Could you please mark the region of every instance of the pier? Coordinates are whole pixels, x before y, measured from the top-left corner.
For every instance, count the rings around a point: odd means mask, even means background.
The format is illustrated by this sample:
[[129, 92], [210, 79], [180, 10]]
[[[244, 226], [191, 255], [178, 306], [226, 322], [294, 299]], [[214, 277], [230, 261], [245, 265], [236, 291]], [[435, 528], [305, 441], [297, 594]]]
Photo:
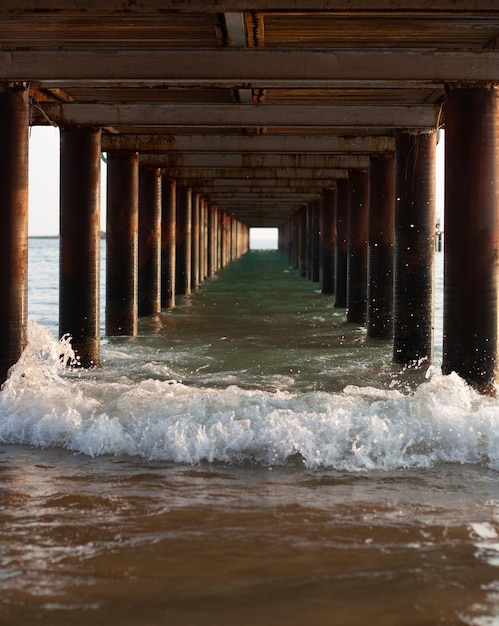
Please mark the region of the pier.
[[286, 259], [346, 311], [347, 322], [366, 325], [369, 338], [393, 342], [393, 361], [407, 366], [432, 360], [434, 254], [436, 249], [435, 152], [440, 129], [445, 129], [445, 263], [443, 373], [455, 372], [480, 391], [491, 392], [497, 377], [498, 353], [499, 188], [498, 163], [499, 8], [494, 0], [156, 0], [3, 0], [0, 7], [0, 194], [2, 224], [0, 254], [0, 380], [5, 380], [27, 343], [28, 136], [30, 126], [51, 124], [61, 129], [60, 334], [70, 334], [82, 368], [100, 364], [98, 294], [101, 157], [107, 158], [107, 271], [106, 334], [135, 336], [138, 320], [175, 306], [176, 296], [186, 296], [248, 250], [250, 227], [278, 227], [279, 249]]

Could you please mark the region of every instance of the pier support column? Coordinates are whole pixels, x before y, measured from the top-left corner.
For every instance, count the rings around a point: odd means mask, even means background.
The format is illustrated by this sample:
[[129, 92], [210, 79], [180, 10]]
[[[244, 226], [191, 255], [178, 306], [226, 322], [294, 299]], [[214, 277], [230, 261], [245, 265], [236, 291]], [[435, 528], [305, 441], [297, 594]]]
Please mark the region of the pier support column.
[[349, 174], [348, 233], [347, 286], [347, 321], [352, 323], [365, 324], [367, 315], [367, 250], [369, 206], [369, 171], [365, 169], [352, 169]]
[[208, 205], [208, 214], [207, 237], [207, 277], [210, 278], [214, 276], [216, 272], [216, 239], [217, 209], [212, 205]]
[[307, 252], [308, 248], [307, 236], [308, 214], [307, 206], [303, 206], [299, 211], [299, 226], [298, 241], [299, 253], [298, 251], [299, 259], [299, 263], [298, 267], [301, 277], [307, 278], [308, 256]]
[[394, 155], [386, 155], [372, 156], [370, 160], [370, 191], [369, 224], [368, 259], [368, 276], [367, 335], [372, 338], [383, 339], [391, 339], [393, 335], [393, 276], [394, 254], [395, 180]]
[[311, 206], [312, 218], [311, 224], [312, 232], [311, 230], [312, 244], [312, 270], [311, 281], [319, 283], [320, 279], [320, 264], [321, 260], [320, 247], [320, 202], [318, 199], [312, 201]]
[[342, 308], [346, 308], [347, 304], [347, 270], [348, 248], [348, 206], [349, 184], [348, 178], [341, 178], [337, 180], [337, 200], [336, 223], [335, 271], [335, 307]]
[[323, 294], [334, 294], [334, 275], [335, 273], [334, 262], [336, 239], [336, 186], [323, 190], [321, 213], [321, 240], [322, 244], [321, 249], [322, 254], [321, 265], [321, 290]]
[[159, 313], [161, 306], [160, 279], [161, 225], [161, 170], [157, 168], [139, 168], [139, 219], [138, 270], [138, 316], [151, 316]]
[[426, 132], [413, 132], [397, 131], [396, 139], [395, 210], [394, 279], [394, 336], [393, 357], [395, 362], [411, 365], [417, 365], [432, 359], [433, 349], [433, 298], [435, 231], [435, 203], [436, 131], [430, 130]]
[[100, 169], [101, 151], [100, 146], [101, 130], [96, 128], [71, 126], [61, 128], [60, 191], [60, 289], [59, 328], [61, 336], [67, 334], [72, 337], [72, 344], [80, 366], [87, 368], [98, 365], [100, 360], [99, 315], [100, 199]]
[[183, 186], [177, 186], [176, 209], [176, 293], [180, 295], [189, 295], [191, 292], [191, 237], [192, 203], [192, 193], [190, 188]]
[[27, 344], [27, 289], [28, 267], [28, 148], [29, 126], [29, 90], [24, 84], [12, 85], [3, 84], [0, 88], [0, 215], [1, 222], [0, 235], [0, 291], [1, 295], [0, 314], [0, 384], [6, 380], [9, 368], [16, 363]]
[[137, 276], [138, 240], [138, 152], [108, 152], [107, 169], [106, 253], [106, 335], [111, 336], [125, 335], [134, 337], [137, 333]]
[[191, 243], [191, 290], [199, 289], [200, 277], [199, 265], [200, 261], [200, 197], [198, 193], [192, 193], [192, 200]]
[[161, 308], [173, 308], [175, 305], [175, 275], [176, 253], [176, 181], [163, 177], [162, 182], [162, 188], [161, 235]]
[[497, 375], [498, 355], [499, 183], [498, 176], [499, 151], [499, 114], [497, 86], [469, 86], [447, 89], [445, 108], [446, 129], [445, 146], [446, 171], [445, 186], [444, 300], [443, 341], [443, 373], [455, 371], [470, 384], [486, 392], [491, 392]]

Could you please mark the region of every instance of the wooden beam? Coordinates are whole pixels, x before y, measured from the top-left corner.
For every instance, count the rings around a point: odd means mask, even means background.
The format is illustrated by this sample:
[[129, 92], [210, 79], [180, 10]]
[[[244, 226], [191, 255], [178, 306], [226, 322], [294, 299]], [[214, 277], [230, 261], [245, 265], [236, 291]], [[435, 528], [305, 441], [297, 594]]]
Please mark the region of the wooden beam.
[[242, 152], [253, 153], [330, 154], [341, 153], [366, 154], [390, 152], [394, 152], [394, 138], [382, 136], [367, 136], [355, 137], [307, 135], [252, 135], [248, 136], [234, 135], [151, 135], [147, 134], [121, 135], [103, 134], [101, 145], [103, 151], [123, 150], [138, 151], [142, 154], [149, 153], [187, 153], [191, 152], [198, 153]]
[[342, 14], [361, 11], [365, 12], [394, 11], [419, 13], [424, 12], [434, 12], [467, 13], [479, 11], [498, 13], [497, 0], [326, 0], [212, 0], [208, 2], [204, 0], [142, 0], [134, 2], [123, 2], [123, 0], [3, 0], [0, 4], [0, 13], [21, 15], [26, 12], [30, 13], [40, 11], [74, 11], [85, 14], [97, 12], [101, 14], [112, 13], [149, 13], [160, 12], [181, 13], [188, 12], [203, 13], [257, 11], [281, 11], [285, 12], [304, 11], [335, 11]]
[[108, 104], [84, 104], [72, 103], [43, 103], [42, 107], [47, 117], [59, 125], [72, 125], [111, 126], [118, 128], [123, 125], [127, 126], [168, 127], [184, 126], [196, 128], [203, 127], [235, 128], [250, 127], [285, 127], [306, 128], [315, 127], [330, 128], [334, 127], [349, 128], [359, 127], [365, 128], [436, 128], [439, 118], [439, 108], [432, 105], [418, 106], [292, 105], [204, 104], [126, 104], [122, 105]]
[[147, 167], [160, 167], [165, 169], [174, 168], [203, 168], [207, 167], [214, 168], [287, 168], [297, 170], [304, 168], [340, 169], [345, 168], [367, 168], [369, 164], [369, 155], [332, 155], [310, 154], [240, 154], [236, 153], [204, 154], [189, 153], [177, 155], [166, 154], [140, 156], [140, 164]]
[[257, 180], [278, 180], [295, 179], [299, 178], [310, 181], [317, 180], [323, 181], [325, 185], [329, 181], [345, 177], [346, 170], [319, 168], [304, 168], [297, 170], [289, 168], [258, 168], [254, 169], [244, 168], [169, 168], [164, 171], [164, 175], [179, 182], [202, 188], [204, 181], [208, 183], [212, 180], [235, 180], [243, 178]]
[[59, 49], [3, 50], [0, 54], [0, 79], [6, 81], [29, 81], [50, 87], [52, 83], [61, 88], [66, 80], [81, 85], [156, 85], [194, 87], [222, 87], [229, 88], [312, 87], [333, 88], [338, 81], [349, 81], [357, 85], [374, 81], [411, 83], [411, 81], [423, 81], [437, 84], [466, 81], [481, 82], [499, 81], [499, 56], [496, 50], [439, 50], [420, 48], [380, 48], [312, 50], [251, 48], [244, 50], [229, 48], [221, 49], [134, 49], [132, 54], [127, 48], [97, 49]]

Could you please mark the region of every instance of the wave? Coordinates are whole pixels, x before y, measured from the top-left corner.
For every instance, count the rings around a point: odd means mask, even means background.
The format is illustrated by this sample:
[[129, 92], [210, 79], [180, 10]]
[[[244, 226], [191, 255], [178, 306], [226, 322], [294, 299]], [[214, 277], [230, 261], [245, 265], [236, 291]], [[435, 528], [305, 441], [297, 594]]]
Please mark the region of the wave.
[[350, 471], [420, 467], [429, 467], [441, 462], [481, 464], [499, 470], [499, 401], [479, 395], [456, 375], [443, 376], [437, 368], [428, 368], [426, 380], [413, 391], [348, 385], [339, 393], [248, 390], [232, 385], [224, 389], [200, 388], [179, 382], [176, 378], [135, 380], [129, 376], [105, 377], [97, 370], [78, 373], [61, 365], [72, 353], [68, 340], [58, 341], [43, 327], [31, 322], [29, 326], [29, 344], [0, 393], [0, 443], [47, 447], [56, 446], [87, 455], [137, 455], [147, 460], [197, 464], [201, 462], [256, 463], [266, 466], [296, 464], [312, 469], [327, 468]]

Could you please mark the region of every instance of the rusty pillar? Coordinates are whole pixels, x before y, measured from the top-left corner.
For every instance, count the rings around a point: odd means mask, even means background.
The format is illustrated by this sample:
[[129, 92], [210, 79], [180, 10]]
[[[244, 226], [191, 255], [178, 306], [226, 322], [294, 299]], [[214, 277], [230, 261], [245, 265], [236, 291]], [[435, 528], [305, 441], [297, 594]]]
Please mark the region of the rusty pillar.
[[191, 290], [198, 289], [200, 281], [199, 265], [200, 261], [200, 196], [198, 193], [192, 192], [191, 223]]
[[496, 86], [477, 86], [447, 88], [445, 108], [446, 131], [445, 144], [446, 174], [445, 178], [444, 311], [443, 373], [448, 374], [455, 371], [471, 385], [485, 392], [492, 392], [497, 375], [498, 349], [499, 187], [498, 173], [499, 151], [499, 127], [498, 92]]
[[321, 283], [321, 290], [323, 294], [334, 294], [334, 262], [336, 239], [336, 186], [323, 190], [321, 209], [321, 254], [322, 252], [320, 281]]
[[317, 199], [312, 201], [311, 205], [312, 215], [312, 276], [311, 278], [313, 282], [320, 282], [320, 267], [321, 261], [320, 242], [321, 238], [320, 223], [320, 215], [321, 205], [320, 200]]
[[311, 202], [306, 205], [306, 278], [311, 281], [313, 277], [313, 211]]
[[60, 192], [60, 287], [59, 328], [61, 336], [67, 334], [72, 337], [72, 344], [80, 366], [87, 368], [98, 365], [100, 360], [99, 313], [100, 203], [100, 147], [101, 131], [95, 127], [61, 127]]
[[219, 269], [223, 269], [226, 265], [227, 243], [226, 237], [227, 223], [227, 215], [223, 212], [219, 212], [219, 222], [218, 235], [219, 243], [218, 241], [219, 249]]
[[212, 205], [208, 205], [207, 247], [207, 277], [210, 278], [214, 276], [216, 271], [216, 217], [217, 209]]
[[6, 380], [9, 368], [17, 362], [27, 343], [27, 290], [28, 268], [28, 165], [29, 93], [25, 84], [11, 85], [4, 84], [0, 89], [0, 180], [1, 218], [2, 226], [0, 230], [0, 291], [2, 295], [2, 302], [0, 308], [0, 384]]
[[393, 335], [393, 278], [395, 195], [395, 179], [394, 156], [390, 154], [371, 156], [370, 163], [370, 190], [368, 251], [367, 336], [379, 339], [391, 339]]
[[425, 133], [417, 133], [398, 131], [396, 135], [395, 208], [394, 281], [394, 344], [393, 353], [394, 361], [409, 365], [417, 365], [432, 358], [433, 291], [435, 235], [435, 185], [436, 131], [431, 130]]
[[138, 152], [115, 151], [108, 153], [107, 170], [106, 252], [106, 336], [135, 336], [137, 332], [137, 277], [138, 241]]
[[302, 277], [306, 279], [308, 271], [307, 269], [308, 265], [308, 241], [307, 237], [308, 215], [308, 211], [306, 206], [304, 206], [299, 209], [299, 234], [298, 238], [299, 240], [298, 244], [299, 248], [299, 261], [298, 268]]
[[369, 204], [369, 171], [365, 169], [352, 169], [349, 175], [348, 227], [347, 282], [347, 321], [352, 323], [365, 324], [367, 315], [367, 251]]
[[206, 269], [207, 263], [206, 259], [207, 253], [207, 206], [205, 198], [201, 198], [200, 207], [200, 282], [204, 282], [207, 278]]
[[159, 314], [161, 307], [160, 276], [161, 246], [161, 170], [157, 168], [139, 168], [139, 213], [138, 278], [138, 316], [149, 316]]
[[190, 188], [183, 186], [177, 186], [176, 207], [176, 293], [180, 295], [189, 295], [191, 292], [191, 235], [192, 213], [192, 192]]
[[348, 178], [341, 178], [337, 180], [337, 201], [336, 224], [335, 274], [335, 307], [342, 308], [346, 308], [347, 304], [347, 269], [348, 247], [348, 206], [349, 184]]
[[161, 229], [161, 308], [173, 308], [175, 305], [175, 277], [176, 255], [176, 181], [163, 176], [162, 183], [162, 192]]

